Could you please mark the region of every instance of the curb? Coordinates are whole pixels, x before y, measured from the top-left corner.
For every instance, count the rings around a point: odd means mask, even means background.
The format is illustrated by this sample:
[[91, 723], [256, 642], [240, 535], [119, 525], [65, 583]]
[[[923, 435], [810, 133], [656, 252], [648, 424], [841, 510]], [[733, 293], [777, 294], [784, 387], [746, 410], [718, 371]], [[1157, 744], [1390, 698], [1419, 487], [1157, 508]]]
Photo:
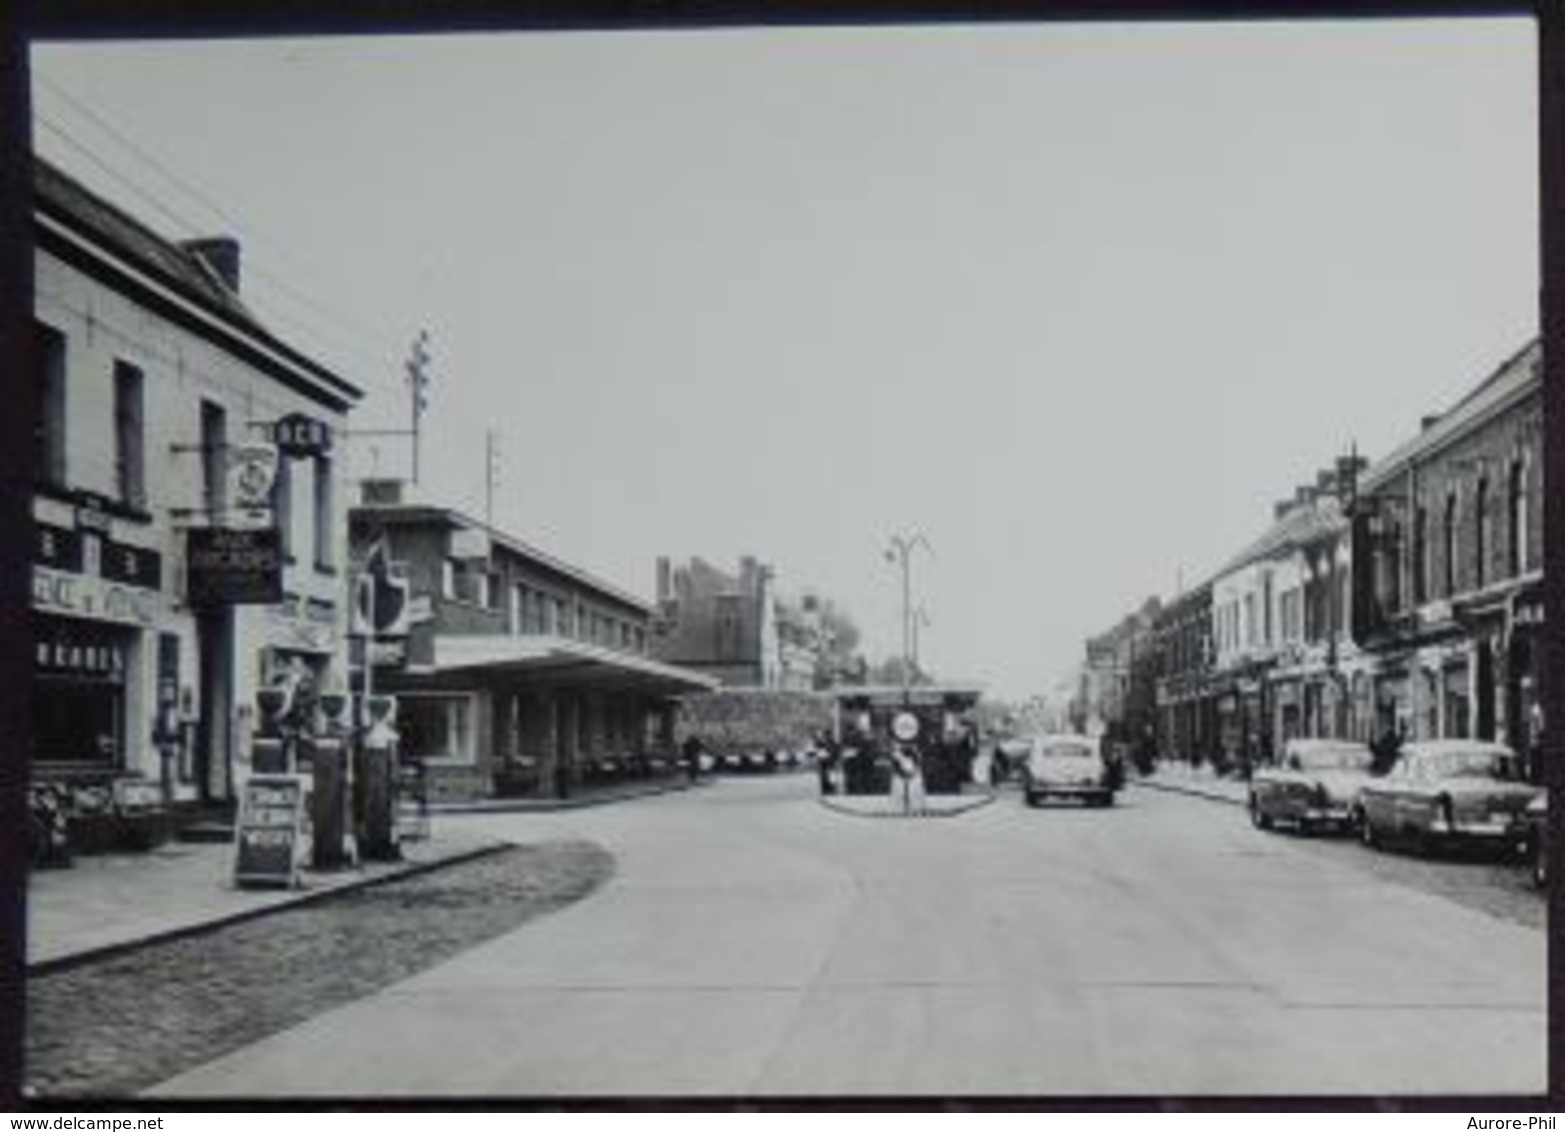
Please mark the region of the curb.
[[519, 813], [537, 812], [544, 813], [589, 808], [707, 787], [713, 782], [709, 777], [696, 782], [680, 782], [634, 791], [606, 795], [559, 799], [497, 799], [471, 802], [431, 803], [428, 812], [430, 816], [460, 816], [476, 814]]
[[1248, 803], [1243, 799], [1216, 793], [1197, 787], [1178, 784], [1154, 782], [1146, 779], [1134, 781], [1134, 785], [1165, 792], [1176, 793], [1240, 807], [1245, 807]]
[[873, 819], [894, 818], [904, 818], [937, 819], [957, 817], [971, 812], [995, 801], [997, 796], [992, 793], [987, 795], [975, 797], [970, 804], [947, 810], [928, 810], [918, 813], [906, 814], [889, 809], [869, 811], [848, 807], [819, 796], [816, 800], [820, 806], [831, 811], [851, 816]]
[[27, 977], [53, 974], [132, 953], [143, 948], [209, 933], [223, 928], [354, 892], [477, 860], [513, 848], [510, 842], [494, 842], [436, 860], [416, 863], [402, 869], [348, 881], [331, 887], [303, 892], [289, 899], [224, 914], [212, 919], [159, 931], [133, 939], [103, 945], [27, 964], [25, 970]]

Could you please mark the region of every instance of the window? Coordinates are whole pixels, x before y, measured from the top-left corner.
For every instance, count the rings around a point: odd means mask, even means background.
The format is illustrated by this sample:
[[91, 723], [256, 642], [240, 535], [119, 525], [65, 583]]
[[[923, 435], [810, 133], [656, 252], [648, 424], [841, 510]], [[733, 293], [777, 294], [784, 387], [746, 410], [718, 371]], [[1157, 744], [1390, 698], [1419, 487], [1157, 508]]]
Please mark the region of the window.
[[66, 339], [60, 332], [41, 323], [34, 323], [38, 371], [36, 377], [39, 396], [39, 416], [35, 433], [35, 474], [42, 483], [63, 486], [66, 480]]
[[1453, 492], [1447, 495], [1444, 515], [1443, 538], [1443, 596], [1449, 597], [1456, 592], [1456, 523], [1457, 501], [1456, 496]]
[[1489, 483], [1485, 476], [1478, 480], [1475, 501], [1475, 557], [1474, 589], [1482, 589], [1486, 583], [1487, 569], [1487, 558], [1490, 545]]
[[507, 631], [514, 635], [524, 631], [524, 619], [528, 596], [526, 588], [518, 583], [511, 587], [507, 621]]
[[1253, 593], [1245, 595], [1245, 639], [1247, 644], [1253, 645], [1257, 642], [1258, 620], [1256, 613], [1256, 598]]
[[330, 457], [322, 455], [313, 459], [314, 491], [314, 548], [316, 569], [326, 571], [334, 570], [336, 563], [336, 533], [333, 469]]
[[451, 763], [471, 763], [474, 759], [472, 697], [467, 695], [441, 695], [405, 694], [400, 697], [397, 725], [401, 749], [414, 759]]
[[1428, 514], [1425, 506], [1419, 505], [1415, 511], [1412, 549], [1413, 559], [1413, 583], [1415, 604], [1423, 604], [1429, 597], [1428, 548]]
[[1508, 481], [1507, 561], [1509, 573], [1514, 576], [1524, 573], [1527, 563], [1527, 525], [1529, 518], [1525, 479], [1525, 466], [1522, 460], [1514, 460], [1510, 467]]
[[144, 447], [144, 386], [142, 370], [122, 361], [116, 361], [114, 371], [115, 460], [117, 494], [120, 501], [132, 507], [141, 508], [145, 502]]
[[209, 520], [216, 524], [221, 522], [226, 508], [227, 430], [226, 411], [220, 404], [204, 400], [200, 404], [200, 447], [203, 483], [203, 501]]
[[293, 517], [292, 498], [293, 494], [292, 473], [292, 461], [284, 455], [277, 460], [276, 472], [272, 487], [271, 498], [275, 524], [278, 529], [281, 549], [284, 556], [290, 562], [293, 558], [293, 542], [292, 523]]
[[457, 580], [456, 575], [457, 571], [455, 561], [445, 558], [442, 562], [442, 579], [441, 588], [442, 596], [447, 599], [455, 599], [457, 595]]

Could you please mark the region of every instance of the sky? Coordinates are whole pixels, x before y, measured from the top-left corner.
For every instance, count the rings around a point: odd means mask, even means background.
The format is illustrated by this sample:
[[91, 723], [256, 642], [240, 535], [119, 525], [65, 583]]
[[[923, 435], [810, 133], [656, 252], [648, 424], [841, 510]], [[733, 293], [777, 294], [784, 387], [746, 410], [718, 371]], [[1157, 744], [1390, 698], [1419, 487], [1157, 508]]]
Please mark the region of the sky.
[[[910, 565], [925, 667], [1012, 700], [1049, 690], [1081, 660], [1085, 643], [1148, 598], [1201, 582], [1268, 525], [1272, 504], [1352, 447], [1374, 459], [1473, 386], [1538, 332], [1536, 50], [1531, 20], [887, 27], [48, 45], [33, 48], [35, 144], [41, 153], [171, 237], [235, 234], [243, 244], [245, 300], [281, 334], [367, 391], [353, 428], [405, 428], [409, 404], [402, 366], [417, 331], [428, 329], [432, 359], [419, 488], [425, 497], [484, 517], [486, 435], [498, 436], [494, 524], [650, 601], [657, 557], [770, 561], [784, 591], [820, 591], [854, 616], [874, 659], [900, 650], [901, 574], [883, 555], [892, 536], [925, 536]], [[350, 444], [351, 476], [408, 472], [407, 443], [366, 437]]]

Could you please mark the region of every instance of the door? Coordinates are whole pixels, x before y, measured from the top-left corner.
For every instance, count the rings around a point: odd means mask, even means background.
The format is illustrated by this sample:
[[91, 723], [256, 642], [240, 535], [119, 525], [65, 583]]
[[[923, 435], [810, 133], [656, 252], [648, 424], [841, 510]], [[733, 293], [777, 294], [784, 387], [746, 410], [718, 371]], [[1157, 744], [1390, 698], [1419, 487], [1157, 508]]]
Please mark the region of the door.
[[197, 680], [200, 711], [196, 732], [195, 776], [200, 798], [203, 804], [231, 799], [231, 736], [229, 722], [233, 714], [233, 681], [232, 612], [227, 608], [203, 613], [197, 619]]

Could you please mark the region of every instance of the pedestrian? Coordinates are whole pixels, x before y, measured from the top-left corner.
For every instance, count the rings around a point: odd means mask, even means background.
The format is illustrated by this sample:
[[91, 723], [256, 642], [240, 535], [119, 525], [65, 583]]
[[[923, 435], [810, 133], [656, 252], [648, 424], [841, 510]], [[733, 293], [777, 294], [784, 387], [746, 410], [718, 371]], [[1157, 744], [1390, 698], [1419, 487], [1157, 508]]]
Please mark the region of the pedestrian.
[[691, 782], [696, 782], [699, 778], [701, 758], [704, 752], [704, 743], [697, 735], [691, 734], [685, 741], [682, 747], [682, 755], [685, 762], [688, 776]]

